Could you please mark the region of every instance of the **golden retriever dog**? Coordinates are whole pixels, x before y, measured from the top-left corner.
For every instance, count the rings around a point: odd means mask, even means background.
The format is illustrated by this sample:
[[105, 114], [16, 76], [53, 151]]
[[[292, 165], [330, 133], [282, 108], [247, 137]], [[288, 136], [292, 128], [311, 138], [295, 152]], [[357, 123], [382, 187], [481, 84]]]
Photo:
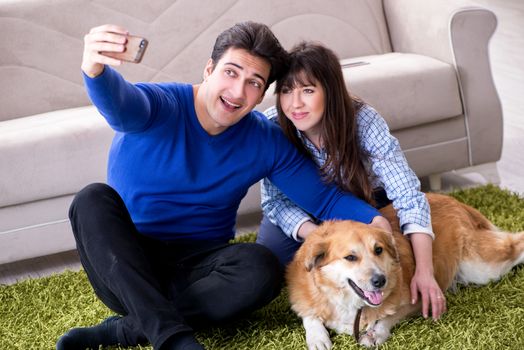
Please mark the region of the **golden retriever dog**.
[[[288, 267], [286, 275], [292, 309], [302, 318], [309, 350], [329, 350], [332, 346], [326, 327], [340, 333], [354, 334], [361, 345], [376, 346], [385, 342], [390, 335], [391, 328], [402, 319], [421, 312], [421, 303], [411, 304], [410, 282], [415, 271], [415, 262], [409, 239], [401, 233], [395, 211], [390, 205], [380, 211], [389, 220], [393, 229], [393, 234], [353, 221], [325, 222], [307, 238]], [[455, 283], [485, 284], [498, 279], [517, 265], [524, 262], [524, 232], [518, 233], [501, 232], [478, 211], [448, 196], [436, 194], [428, 194], [435, 237], [433, 244], [433, 260], [435, 277], [442, 290], [446, 290]], [[362, 309], [362, 323], [366, 327], [354, 329], [358, 309]]]

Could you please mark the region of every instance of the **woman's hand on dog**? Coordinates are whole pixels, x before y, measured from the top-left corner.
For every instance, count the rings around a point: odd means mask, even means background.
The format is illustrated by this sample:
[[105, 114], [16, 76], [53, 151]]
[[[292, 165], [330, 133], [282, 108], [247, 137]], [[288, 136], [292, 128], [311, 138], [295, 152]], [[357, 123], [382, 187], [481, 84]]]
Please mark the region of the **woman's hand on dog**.
[[318, 228], [318, 225], [314, 223], [311, 221], [305, 221], [299, 228], [297, 232], [297, 236], [303, 240], [305, 240], [307, 236], [316, 229]]
[[428, 318], [429, 308], [431, 305], [432, 318], [437, 321], [447, 309], [445, 296], [440, 287], [435, 279], [432, 260], [432, 238], [424, 233], [412, 233], [410, 236], [412, 246], [416, 262], [416, 269], [410, 285], [412, 298], [412, 304], [417, 303], [419, 295], [422, 303], [422, 314], [424, 318]]
[[[307, 236], [316, 229], [319, 226], [311, 221], [305, 221], [299, 228], [297, 232], [297, 236], [303, 240], [305, 240]], [[373, 227], [381, 229], [386, 231], [392, 234], [392, 229], [390, 224], [388, 220], [382, 216], [375, 216], [372, 221], [369, 225]]]

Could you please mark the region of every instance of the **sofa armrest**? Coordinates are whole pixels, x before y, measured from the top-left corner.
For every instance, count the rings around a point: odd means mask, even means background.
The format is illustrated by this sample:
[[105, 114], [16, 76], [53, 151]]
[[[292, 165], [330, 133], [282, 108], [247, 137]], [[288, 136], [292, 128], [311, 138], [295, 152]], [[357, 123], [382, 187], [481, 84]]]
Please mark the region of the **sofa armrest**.
[[503, 120], [501, 103], [492, 78], [488, 48], [488, 42], [495, 30], [497, 24], [497, 20], [493, 12], [477, 7], [455, 11], [450, 21], [451, 44], [454, 54], [455, 65], [458, 72], [459, 85], [462, 96], [470, 142], [470, 165], [475, 165], [499, 160], [501, 155], [503, 139]]
[[464, 6], [468, 1], [453, 1], [431, 0], [424, 1], [412, 0], [384, 0], [384, 8], [393, 50], [397, 52], [407, 52], [430, 56], [453, 65], [456, 70], [463, 106], [468, 136], [470, 165], [475, 165], [499, 160], [501, 155], [503, 130], [502, 109], [492, 76], [488, 48], [489, 41], [495, 30], [497, 23], [496, 15], [489, 10], [477, 7]]

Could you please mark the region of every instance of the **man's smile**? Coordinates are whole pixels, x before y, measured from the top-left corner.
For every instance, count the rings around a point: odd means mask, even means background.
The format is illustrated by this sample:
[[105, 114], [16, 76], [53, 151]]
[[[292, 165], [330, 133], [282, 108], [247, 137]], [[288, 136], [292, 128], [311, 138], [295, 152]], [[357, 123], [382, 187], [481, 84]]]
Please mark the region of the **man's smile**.
[[242, 107], [242, 105], [241, 104], [237, 104], [232, 102], [226, 98], [222, 96], [220, 96], [220, 99], [224, 107], [229, 111], [234, 111]]

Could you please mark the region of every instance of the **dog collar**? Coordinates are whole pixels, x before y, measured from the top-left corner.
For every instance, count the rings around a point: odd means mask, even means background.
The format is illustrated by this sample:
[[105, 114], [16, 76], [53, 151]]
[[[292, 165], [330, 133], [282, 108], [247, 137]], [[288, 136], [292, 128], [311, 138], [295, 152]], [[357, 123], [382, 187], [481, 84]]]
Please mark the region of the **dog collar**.
[[359, 308], [357, 311], [354, 322], [353, 333], [354, 331], [354, 336], [356, 340], [357, 343], [359, 343], [360, 335], [360, 321], [362, 312], [362, 308]]

